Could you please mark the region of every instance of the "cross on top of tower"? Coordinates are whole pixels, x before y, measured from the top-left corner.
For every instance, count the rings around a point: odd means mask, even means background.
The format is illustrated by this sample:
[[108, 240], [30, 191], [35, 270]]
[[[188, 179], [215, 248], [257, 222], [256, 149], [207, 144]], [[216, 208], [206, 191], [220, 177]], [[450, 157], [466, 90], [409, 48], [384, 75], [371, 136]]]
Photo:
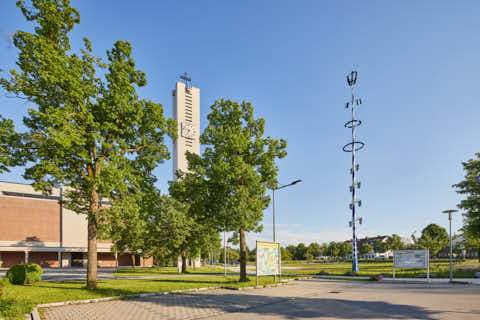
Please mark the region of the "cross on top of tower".
[[191, 87], [191, 83], [190, 84], [189, 86], [189, 82], [191, 82], [191, 81], [191, 79], [188, 75], [187, 72], [183, 72], [185, 73], [179, 77], [179, 78], [185, 82], [186, 89], [189, 89]]

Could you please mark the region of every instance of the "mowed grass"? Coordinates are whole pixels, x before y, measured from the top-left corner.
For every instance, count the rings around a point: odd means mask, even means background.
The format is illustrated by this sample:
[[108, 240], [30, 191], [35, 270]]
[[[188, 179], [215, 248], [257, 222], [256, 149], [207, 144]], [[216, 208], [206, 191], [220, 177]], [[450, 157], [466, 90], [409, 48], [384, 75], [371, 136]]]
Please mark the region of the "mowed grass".
[[[114, 276], [117, 277], [123, 277], [144, 276], [179, 275], [177, 267], [148, 267], [146, 268], [124, 268], [116, 270]], [[187, 274], [222, 274], [224, 271], [222, 266], [222, 268], [214, 266], [203, 266], [196, 268], [187, 268]], [[227, 273], [232, 272], [232, 271], [227, 269]]]
[[[319, 263], [289, 263], [287, 262], [282, 264], [282, 274], [297, 274], [314, 275], [323, 272], [327, 272], [331, 275], [345, 275], [345, 273], [351, 271], [351, 262]], [[358, 276], [371, 276], [381, 274], [392, 275], [392, 261], [382, 261], [380, 262], [360, 262]], [[454, 277], [459, 278], [475, 278], [475, 271], [480, 270], [480, 264], [474, 260], [461, 261], [454, 264]], [[438, 278], [449, 278], [449, 262], [447, 258], [440, 260], [433, 260], [430, 264], [430, 273], [435, 275]], [[426, 269], [396, 269], [395, 273], [398, 278], [406, 278], [415, 277], [421, 274], [426, 274]]]
[[[56, 302], [90, 299], [117, 296], [122, 296], [143, 293], [159, 292], [207, 287], [218, 287], [222, 286], [233, 287], [238, 287], [255, 286], [255, 277], [250, 277], [248, 282], [238, 282], [239, 276], [207, 276], [197, 277], [193, 276], [191, 277], [172, 277], [164, 279], [122, 279], [102, 280], [98, 281], [98, 288], [92, 290], [86, 288], [85, 281], [38, 282], [31, 286], [15, 285], [10, 284], [7, 280], [3, 279], [3, 295], [1, 299], [17, 302], [20, 310], [16, 316], [10, 319], [23, 319], [23, 314], [30, 312], [34, 305]], [[273, 277], [259, 277], [259, 285], [265, 285], [274, 283]]]

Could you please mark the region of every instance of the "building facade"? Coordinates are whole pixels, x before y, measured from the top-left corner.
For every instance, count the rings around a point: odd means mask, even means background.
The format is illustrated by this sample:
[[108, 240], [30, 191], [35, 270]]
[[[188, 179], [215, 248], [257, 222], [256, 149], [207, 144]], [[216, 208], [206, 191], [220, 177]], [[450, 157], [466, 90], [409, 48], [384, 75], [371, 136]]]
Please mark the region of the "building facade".
[[[0, 268], [7, 268], [18, 263], [36, 263], [43, 267], [85, 267], [87, 262], [87, 224], [86, 215], [76, 213], [60, 206], [58, 201], [62, 198], [62, 189], [54, 189], [51, 195], [46, 196], [39, 192], [35, 191], [31, 185], [5, 182], [0, 182]], [[133, 264], [131, 255], [117, 255], [111, 251], [112, 245], [110, 241], [99, 240], [97, 244], [98, 258], [98, 267], [128, 266]], [[144, 259], [140, 257], [135, 257], [135, 265], [152, 266], [152, 259]]]

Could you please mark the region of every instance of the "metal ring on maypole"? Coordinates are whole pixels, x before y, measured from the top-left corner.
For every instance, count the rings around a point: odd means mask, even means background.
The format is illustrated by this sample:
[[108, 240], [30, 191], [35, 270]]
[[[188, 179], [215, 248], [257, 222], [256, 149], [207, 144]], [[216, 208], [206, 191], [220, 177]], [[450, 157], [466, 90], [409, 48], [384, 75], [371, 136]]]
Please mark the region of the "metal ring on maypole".
[[362, 123], [362, 121], [360, 120], [352, 120], [345, 123], [344, 127], [347, 128], [351, 128], [360, 126]]
[[342, 150], [345, 152], [351, 152], [355, 151], [355, 152], [360, 150], [363, 149], [364, 145], [366, 145], [362, 142], [360, 141], [356, 141], [347, 144], [343, 146]]

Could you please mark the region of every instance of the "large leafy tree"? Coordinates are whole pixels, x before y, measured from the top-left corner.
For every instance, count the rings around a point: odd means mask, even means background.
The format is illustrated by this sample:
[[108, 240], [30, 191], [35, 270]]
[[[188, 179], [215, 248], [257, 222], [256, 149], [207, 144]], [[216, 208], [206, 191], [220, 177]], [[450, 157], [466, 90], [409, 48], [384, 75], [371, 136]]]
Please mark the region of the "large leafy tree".
[[[474, 158], [462, 163], [465, 173], [464, 180], [452, 186], [458, 190], [456, 192], [467, 197], [463, 200], [458, 205], [459, 208], [464, 210], [464, 224], [462, 229], [466, 237], [473, 240], [468, 243], [480, 243], [480, 153], [476, 153]], [[480, 245], [477, 248], [479, 256], [479, 262], [480, 260]]]
[[448, 244], [448, 240], [449, 238], [446, 229], [435, 224], [430, 224], [422, 230], [421, 238], [417, 239], [417, 243], [418, 247], [429, 250], [430, 255], [434, 255]]
[[[87, 285], [90, 289], [96, 287], [97, 273], [97, 237], [98, 225], [102, 223], [103, 211], [109, 209], [100, 207], [100, 198], [128, 192], [128, 181], [132, 180], [138, 169], [150, 171], [169, 155], [164, 139], [164, 133], [175, 135], [175, 121], [164, 119], [162, 105], [138, 98], [136, 87], [146, 86], [145, 74], [135, 68], [135, 63], [131, 56], [132, 46], [127, 42], [117, 41], [112, 49], [107, 52], [108, 60], [105, 64], [93, 56], [91, 42], [85, 38], [84, 47], [79, 54], [73, 52], [70, 45], [69, 34], [80, 21], [79, 11], [71, 7], [68, 0], [33, 0], [30, 7], [23, 1], [16, 2], [26, 19], [35, 23], [35, 32], [16, 31], [12, 40], [19, 51], [18, 70], [10, 70], [10, 77], [0, 79], [0, 84], [8, 91], [36, 105], [23, 120], [28, 130], [25, 136], [28, 149], [35, 161], [26, 169], [25, 178], [33, 180], [34, 188], [49, 193], [55, 185], [65, 185], [66, 194], [63, 204], [74, 211], [88, 215], [88, 262]], [[106, 68], [104, 77], [97, 75], [98, 68]]]
[[260, 222], [263, 217], [263, 211], [268, 207], [270, 199], [266, 194], [267, 188], [275, 187], [277, 183], [276, 177], [278, 172], [275, 160], [286, 156], [286, 141], [264, 136], [265, 120], [261, 118], [255, 119], [253, 114], [254, 108], [250, 103], [245, 102], [239, 103], [223, 99], [214, 103], [208, 116], [208, 124], [201, 136], [200, 141], [205, 147], [202, 157], [188, 152], [189, 171], [186, 175], [194, 176], [193, 181], [199, 181], [200, 185], [197, 189], [196, 198], [191, 201], [192, 205], [201, 207], [202, 210], [196, 210], [204, 219], [209, 220], [218, 230], [237, 231], [240, 237], [240, 281], [247, 281], [246, 270], [247, 258], [245, 232], [257, 232], [261, 230]]

